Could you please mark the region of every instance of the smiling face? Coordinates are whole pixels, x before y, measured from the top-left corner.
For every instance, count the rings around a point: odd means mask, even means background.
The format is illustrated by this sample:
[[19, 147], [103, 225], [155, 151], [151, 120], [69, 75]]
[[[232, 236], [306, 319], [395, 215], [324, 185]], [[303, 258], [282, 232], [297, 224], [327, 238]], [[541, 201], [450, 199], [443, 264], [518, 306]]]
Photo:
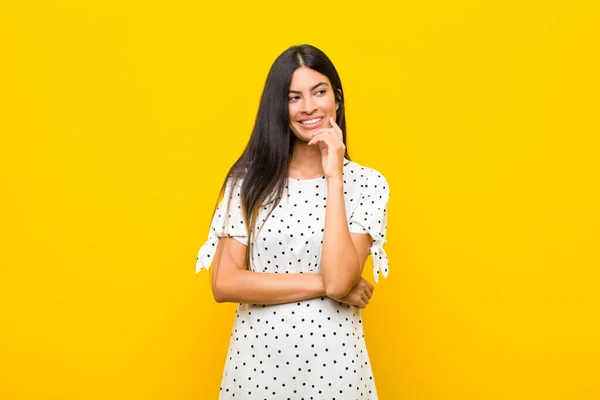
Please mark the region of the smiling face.
[[336, 121], [336, 101], [333, 89], [329, 80], [326, 76], [312, 69], [305, 67], [300, 67], [294, 71], [291, 82], [289, 91], [288, 100], [290, 120], [290, 127], [295, 136], [300, 140], [307, 142], [313, 138], [312, 134], [317, 128], [330, 128], [329, 117], [332, 116]]

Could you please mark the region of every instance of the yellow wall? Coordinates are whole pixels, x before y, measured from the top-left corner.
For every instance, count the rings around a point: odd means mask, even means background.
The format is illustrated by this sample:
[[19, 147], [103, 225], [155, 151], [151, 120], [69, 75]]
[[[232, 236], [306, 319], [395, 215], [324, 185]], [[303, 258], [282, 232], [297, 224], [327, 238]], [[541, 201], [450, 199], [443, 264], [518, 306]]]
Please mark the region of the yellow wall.
[[399, 7], [377, 2], [280, 2], [238, 5], [196, 1], [1, 1], [0, 11], [0, 399], [212, 399], [217, 397], [235, 305], [213, 303], [206, 272], [194, 275], [196, 252], [207, 235], [210, 216], [224, 173], [240, 153], [250, 133], [267, 70], [276, 56], [290, 45], [309, 42], [323, 49], [336, 63], [346, 90], [350, 153], [355, 161], [381, 170], [391, 183], [388, 254], [392, 265], [389, 278], [380, 282], [364, 315], [366, 338], [381, 399], [423, 400], [534, 399], [592, 400], [600, 398], [599, 160], [599, 2], [592, 0], [407, 2]]

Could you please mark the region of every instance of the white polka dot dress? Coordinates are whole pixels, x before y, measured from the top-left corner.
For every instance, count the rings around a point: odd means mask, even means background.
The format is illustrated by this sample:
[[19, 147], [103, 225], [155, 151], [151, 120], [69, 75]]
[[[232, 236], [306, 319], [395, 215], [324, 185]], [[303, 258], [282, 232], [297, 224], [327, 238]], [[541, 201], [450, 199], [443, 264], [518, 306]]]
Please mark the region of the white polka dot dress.
[[[303, 301], [273, 305], [238, 303], [220, 387], [220, 399], [377, 399], [376, 388], [364, 337], [360, 309], [325, 297], [321, 297]], [[319, 273], [326, 204], [327, 184], [325, 176], [315, 179], [301, 180], [289, 178], [282, 198], [267, 219], [268, 208], [261, 211], [251, 245], [250, 266], [252, 271], [267, 273]], [[382, 246], [386, 241], [387, 219], [387, 205], [390, 193], [387, 181], [379, 172], [346, 159], [344, 166], [344, 192], [349, 231], [370, 234], [374, 240], [370, 250], [373, 258], [375, 282], [380, 272], [387, 278], [388, 272], [388, 259]], [[228, 183], [224, 197], [214, 215], [208, 239], [199, 250], [196, 272], [210, 267], [219, 237], [230, 236], [247, 245], [248, 232], [243, 220], [240, 203], [241, 180], [233, 187]]]

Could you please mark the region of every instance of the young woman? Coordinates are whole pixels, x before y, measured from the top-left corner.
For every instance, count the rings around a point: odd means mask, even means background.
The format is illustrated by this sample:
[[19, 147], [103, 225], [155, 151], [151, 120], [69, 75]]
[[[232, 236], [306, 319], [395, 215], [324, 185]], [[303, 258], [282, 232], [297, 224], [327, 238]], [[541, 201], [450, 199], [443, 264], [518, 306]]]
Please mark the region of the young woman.
[[372, 253], [375, 282], [380, 271], [387, 278], [389, 261], [382, 247], [385, 242], [389, 188], [386, 179], [377, 171], [351, 161], [346, 146], [346, 125], [342, 85], [334, 65], [322, 51], [310, 45], [290, 47], [276, 59], [268, 74], [254, 128], [245, 150], [229, 171], [221, 189], [224, 196], [213, 215], [208, 239], [199, 250], [196, 271], [213, 266], [212, 288], [215, 301], [238, 303], [220, 390], [220, 399], [377, 399], [377, 394], [364, 338], [360, 310], [368, 304], [374, 287], [360, 276], [366, 259]]

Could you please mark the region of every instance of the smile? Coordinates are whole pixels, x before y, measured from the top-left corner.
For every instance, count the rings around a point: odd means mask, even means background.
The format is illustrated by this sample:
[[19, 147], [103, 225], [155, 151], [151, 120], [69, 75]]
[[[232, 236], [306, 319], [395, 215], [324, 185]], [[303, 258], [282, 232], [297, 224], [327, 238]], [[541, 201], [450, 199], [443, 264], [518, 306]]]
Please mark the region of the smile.
[[310, 119], [299, 121], [298, 121], [300, 124], [308, 128], [310, 128], [318, 126], [323, 121], [323, 117], [320, 117], [316, 118]]

